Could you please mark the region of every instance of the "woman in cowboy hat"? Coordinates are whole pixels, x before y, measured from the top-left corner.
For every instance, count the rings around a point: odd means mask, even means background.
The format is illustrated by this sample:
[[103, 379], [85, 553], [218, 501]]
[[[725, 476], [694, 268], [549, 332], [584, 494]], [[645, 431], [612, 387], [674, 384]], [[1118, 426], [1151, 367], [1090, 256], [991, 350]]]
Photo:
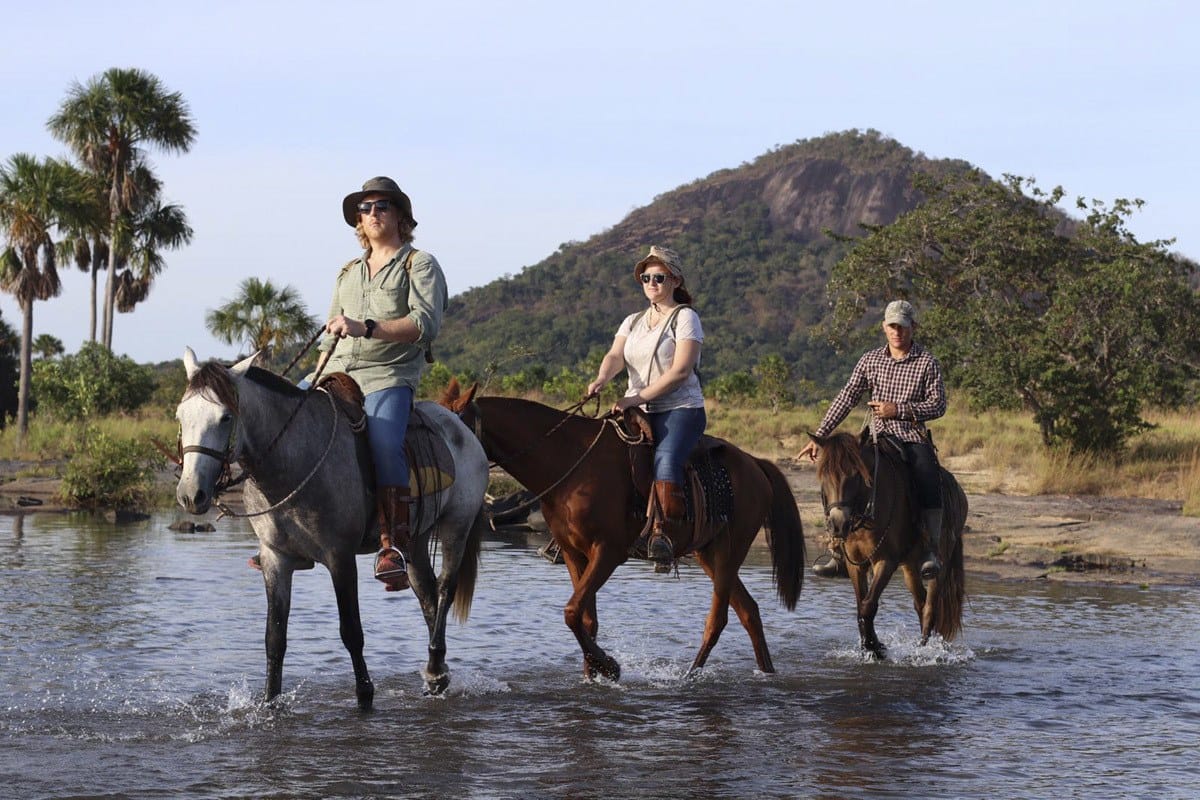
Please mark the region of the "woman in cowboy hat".
[[611, 348], [602, 361], [596, 378], [588, 387], [588, 397], [595, 395], [623, 369], [628, 372], [628, 389], [612, 408], [616, 413], [637, 405], [647, 412], [655, 440], [653, 493], [657, 513], [653, 512], [647, 554], [662, 567], [674, 561], [676, 548], [688, 542], [684, 529], [687, 505], [683, 491], [684, 469], [689, 455], [706, 428], [705, 405], [697, 370], [704, 338], [699, 316], [690, 305], [692, 298], [686, 288], [680, 256], [667, 247], [651, 246], [648, 255], [636, 264], [634, 272], [649, 306], [625, 318], [616, 334]]

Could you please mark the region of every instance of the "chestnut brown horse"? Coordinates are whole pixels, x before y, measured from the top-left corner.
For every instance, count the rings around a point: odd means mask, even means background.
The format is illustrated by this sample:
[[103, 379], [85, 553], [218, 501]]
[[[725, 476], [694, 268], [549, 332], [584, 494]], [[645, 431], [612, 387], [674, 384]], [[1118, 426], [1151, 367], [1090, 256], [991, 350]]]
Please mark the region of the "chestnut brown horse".
[[[619, 680], [620, 666], [598, 645], [597, 592], [624, 561], [643, 526], [646, 501], [638, 492], [631, 473], [631, 447], [620, 434], [620, 422], [613, 417], [595, 418], [568, 413], [529, 400], [497, 397], [473, 398], [474, 387], [465, 396], [443, 398], [479, 436], [490, 459], [540, 498], [541, 510], [569, 571], [574, 590], [564, 609], [565, 620], [583, 651], [585, 677]], [[708, 439], [718, 449], [710, 451], [728, 473], [732, 490], [732, 514], [715, 528], [715, 537], [695, 551], [696, 558], [713, 583], [713, 594], [701, 645], [689, 671], [703, 667], [727, 622], [730, 604], [750, 637], [759, 671], [774, 672], [757, 605], [737, 573], [761, 527], [766, 527], [773, 563], [773, 578], [780, 601], [789, 611], [795, 607], [802, 585], [805, 556], [801, 522], [795, 500], [782, 472], [773, 464], [751, 456], [725, 441]]]
[[949, 642], [959, 632], [965, 592], [962, 537], [967, 515], [967, 499], [957, 481], [946, 469], [941, 469], [944, 516], [938, 554], [943, 566], [938, 576], [925, 583], [920, 578], [920, 567], [925, 550], [917, 520], [919, 512], [906, 469], [889, 447], [881, 443], [877, 453], [876, 446], [844, 431], [825, 437], [811, 437], [820, 447], [816, 465], [827, 521], [835, 537], [842, 540], [846, 563], [855, 592], [861, 645], [879, 659], [886, 657], [886, 649], [876, 636], [874, 622], [880, 597], [897, 567], [901, 567], [920, 621], [923, 645], [934, 631]]

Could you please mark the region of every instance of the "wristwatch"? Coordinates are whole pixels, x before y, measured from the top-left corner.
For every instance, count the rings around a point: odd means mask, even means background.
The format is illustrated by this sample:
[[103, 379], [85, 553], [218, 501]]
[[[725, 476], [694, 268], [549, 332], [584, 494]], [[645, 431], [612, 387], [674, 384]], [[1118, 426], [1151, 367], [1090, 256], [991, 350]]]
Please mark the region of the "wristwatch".
[[371, 319], [366, 319], [364, 322], [366, 330], [363, 338], [372, 338], [375, 329], [377, 324], [375, 320]]

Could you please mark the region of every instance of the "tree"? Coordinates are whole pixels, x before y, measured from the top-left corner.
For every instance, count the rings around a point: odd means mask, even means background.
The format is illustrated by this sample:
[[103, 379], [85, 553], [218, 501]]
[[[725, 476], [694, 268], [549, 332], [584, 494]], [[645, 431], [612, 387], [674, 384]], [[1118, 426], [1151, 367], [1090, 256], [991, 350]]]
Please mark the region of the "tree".
[[288, 285], [279, 290], [269, 280], [261, 281], [256, 278], [247, 278], [240, 285], [240, 294], [217, 309], [206, 312], [206, 325], [216, 338], [229, 344], [246, 343], [252, 352], [261, 350], [269, 361], [278, 350], [293, 344], [302, 342], [313, 335], [320, 325], [319, 320], [309, 315], [296, 290]]
[[118, 281], [117, 269], [118, 251], [110, 244], [122, 241], [122, 234], [129, 236], [137, 210], [147, 208], [148, 202], [137, 179], [138, 170], [145, 167], [144, 148], [156, 148], [169, 153], [186, 153], [195, 139], [195, 130], [186, 104], [179, 92], [168, 92], [156, 76], [142, 70], [111, 68], [82, 85], [76, 82], [69, 88], [67, 97], [48, 123], [50, 132], [70, 147], [86, 168], [105, 179], [110, 247], [103, 310], [103, 345], [111, 350], [113, 317]]
[[1140, 415], [1146, 402], [1169, 403], [1182, 399], [1186, 379], [1195, 374], [1194, 354], [1200, 341], [1200, 305], [1188, 282], [1195, 265], [1166, 251], [1170, 241], [1137, 242], [1125, 223], [1141, 201], [1116, 200], [1110, 207], [1097, 201], [1075, 203], [1087, 215], [1083, 221], [1068, 220], [1057, 208], [1064, 190], [1042, 191], [1030, 180], [1010, 175], [998, 183], [978, 170], [955, 177], [918, 176], [913, 183], [927, 200], [889, 226], [864, 226], [868, 234], [834, 270], [828, 289], [835, 302], [833, 333], [842, 336], [873, 306], [901, 296], [922, 305], [921, 338], [934, 346], [951, 379], [984, 407], [1024, 407], [1032, 413], [1046, 445], [1062, 444], [1095, 453], [1114, 453], [1147, 424]]
[[40, 359], [50, 359], [62, 355], [65, 351], [64, 345], [60, 339], [49, 334], [40, 334], [34, 340], [32, 344], [32, 351], [37, 353]]
[[759, 398], [768, 404], [773, 414], [777, 414], [782, 404], [791, 402], [792, 396], [790, 389], [791, 375], [789, 366], [783, 358], [777, 354], [768, 354], [761, 359], [753, 369], [754, 374], [758, 377], [758, 386], [757, 391]]
[[85, 176], [70, 164], [50, 158], [40, 161], [27, 154], [16, 154], [0, 170], [0, 223], [8, 244], [0, 256], [0, 288], [14, 295], [23, 313], [21, 340], [17, 417], [19, 436], [23, 438], [27, 431], [33, 333], [33, 302], [55, 296], [62, 290], [57, 270], [57, 244], [54, 239], [57, 229], [73, 224], [90, 212], [91, 206]]
[[148, 402], [157, 386], [152, 369], [135, 362], [127, 356], [116, 356], [98, 343], [88, 342], [75, 354], [58, 359], [38, 361], [34, 366], [32, 380], [39, 400], [39, 413], [66, 420], [79, 420], [119, 412], [131, 412]]

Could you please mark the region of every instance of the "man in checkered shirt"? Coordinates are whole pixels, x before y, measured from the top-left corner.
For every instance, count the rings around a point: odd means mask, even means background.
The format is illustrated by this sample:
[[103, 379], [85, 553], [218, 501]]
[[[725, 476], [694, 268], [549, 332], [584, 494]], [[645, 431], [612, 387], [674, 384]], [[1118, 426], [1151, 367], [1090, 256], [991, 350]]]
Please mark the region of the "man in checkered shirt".
[[[942, 568], [936, 552], [943, 518], [939, 466], [923, 422], [941, 417], [947, 408], [944, 382], [939, 364], [929, 351], [913, 341], [913, 333], [917, 325], [913, 306], [905, 300], [895, 300], [886, 307], [882, 326], [887, 340], [886, 346], [870, 350], [859, 359], [847, 383], [831, 405], [814, 435], [819, 438], [828, 436], [857, 406], [864, 392], [869, 391], [872, 426], [876, 434], [892, 436], [905, 451], [905, 458], [916, 478], [922, 525], [928, 538], [929, 551], [921, 567], [921, 578], [934, 578]], [[830, 545], [831, 560], [814, 565], [813, 572], [825, 578], [845, 573], [841, 549]], [[798, 454], [815, 461], [819, 446], [811, 440]]]

